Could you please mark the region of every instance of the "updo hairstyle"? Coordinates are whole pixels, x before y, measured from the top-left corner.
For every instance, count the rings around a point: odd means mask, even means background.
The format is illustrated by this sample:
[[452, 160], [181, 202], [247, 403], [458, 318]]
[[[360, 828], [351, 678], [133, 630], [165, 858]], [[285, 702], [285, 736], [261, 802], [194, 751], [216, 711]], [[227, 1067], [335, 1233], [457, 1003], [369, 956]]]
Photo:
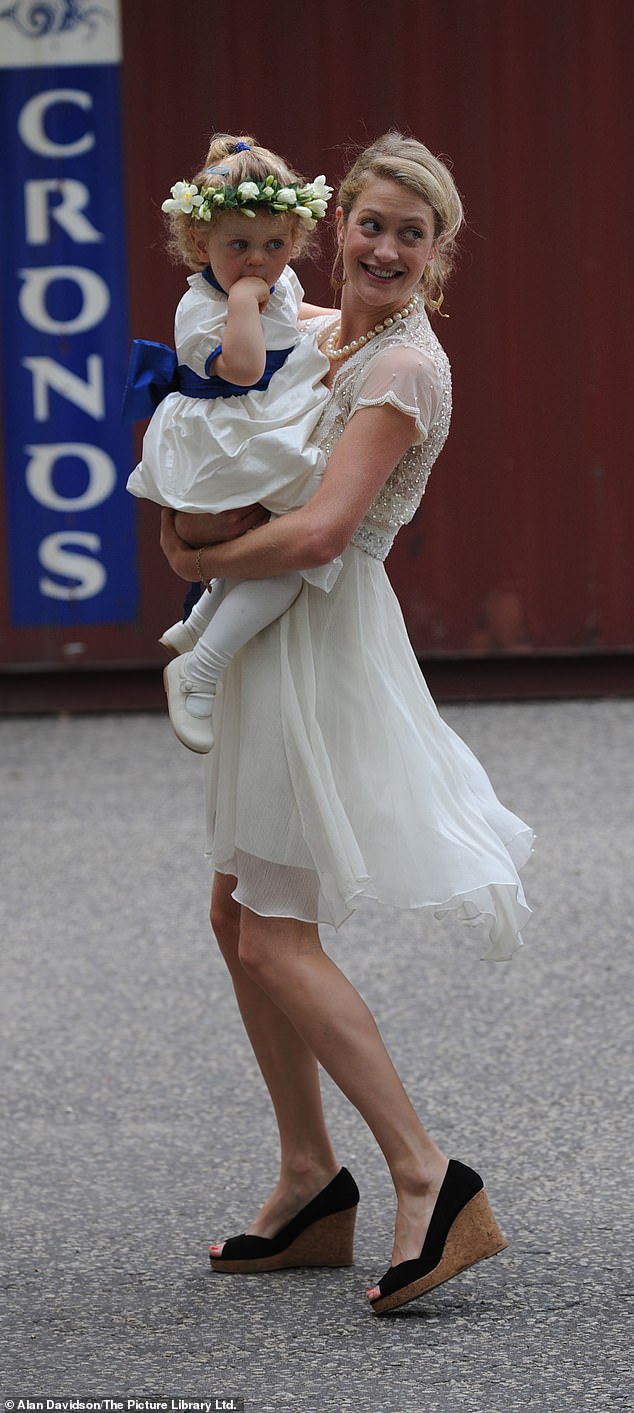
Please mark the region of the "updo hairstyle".
[[406, 137], [396, 131], [390, 131], [375, 141], [361, 153], [341, 183], [338, 195], [338, 203], [346, 220], [368, 181], [373, 178], [392, 180], [410, 189], [433, 208], [435, 219], [435, 249], [422, 277], [420, 288], [426, 307], [432, 312], [439, 309], [444, 296], [444, 290], [454, 265], [456, 250], [456, 238], [464, 220], [462, 202], [448, 167], [417, 139]]
[[[280, 156], [257, 144], [256, 140], [248, 135], [238, 136], [220, 133], [212, 136], [203, 167], [191, 180], [199, 189], [221, 187], [226, 184], [236, 186], [245, 181], [263, 182], [270, 174], [283, 186], [295, 183], [303, 184], [305, 179], [296, 174]], [[167, 246], [174, 263], [183, 263], [193, 271], [201, 272], [208, 262], [197, 253], [193, 237], [209, 229], [209, 224], [183, 212], [166, 214], [168, 226]], [[303, 218], [288, 213], [279, 213], [281, 218], [291, 222], [294, 257], [310, 248], [312, 232]], [[215, 222], [223, 215], [220, 206], [211, 214], [211, 223]], [[245, 144], [245, 150], [235, 151], [238, 144]], [[245, 216], [245, 232], [249, 224], [249, 218]], [[223, 171], [209, 170], [219, 166]]]

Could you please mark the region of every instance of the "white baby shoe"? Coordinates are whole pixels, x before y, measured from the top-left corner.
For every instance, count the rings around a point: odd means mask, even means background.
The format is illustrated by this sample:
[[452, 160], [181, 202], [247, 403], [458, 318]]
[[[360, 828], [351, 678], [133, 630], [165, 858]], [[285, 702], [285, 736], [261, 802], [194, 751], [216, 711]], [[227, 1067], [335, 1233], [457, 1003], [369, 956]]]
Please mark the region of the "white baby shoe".
[[175, 655], [183, 654], [189, 652], [195, 647], [198, 640], [198, 635], [188, 622], [179, 621], [164, 631], [158, 641], [162, 646]]
[[212, 713], [215, 694], [215, 684], [198, 682], [189, 675], [189, 653], [174, 658], [164, 670], [163, 677], [171, 724], [176, 735], [187, 748], [194, 752], [204, 754], [209, 752], [213, 746], [214, 736], [212, 722]]

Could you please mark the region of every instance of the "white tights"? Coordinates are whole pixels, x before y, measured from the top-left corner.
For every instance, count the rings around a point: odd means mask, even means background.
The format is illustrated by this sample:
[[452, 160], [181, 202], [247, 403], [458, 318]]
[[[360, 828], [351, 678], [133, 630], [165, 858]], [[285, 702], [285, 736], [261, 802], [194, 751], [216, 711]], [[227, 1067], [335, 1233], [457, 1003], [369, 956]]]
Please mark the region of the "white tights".
[[190, 614], [187, 625], [200, 636], [190, 658], [189, 674], [196, 682], [214, 686], [234, 656], [250, 639], [284, 613], [298, 596], [303, 580], [299, 572], [291, 572], [261, 580], [216, 580], [211, 593], [205, 591]]

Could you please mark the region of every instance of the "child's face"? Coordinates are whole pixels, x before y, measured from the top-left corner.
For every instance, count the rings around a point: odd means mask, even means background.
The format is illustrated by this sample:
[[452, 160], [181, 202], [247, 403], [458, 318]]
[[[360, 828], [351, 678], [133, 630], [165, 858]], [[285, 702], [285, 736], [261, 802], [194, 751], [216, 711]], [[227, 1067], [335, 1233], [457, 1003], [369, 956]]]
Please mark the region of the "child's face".
[[258, 211], [252, 218], [238, 211], [218, 215], [209, 227], [196, 232], [198, 250], [208, 261], [215, 278], [226, 293], [240, 278], [258, 276], [270, 287], [277, 281], [292, 255], [294, 241], [291, 223], [287, 216]]

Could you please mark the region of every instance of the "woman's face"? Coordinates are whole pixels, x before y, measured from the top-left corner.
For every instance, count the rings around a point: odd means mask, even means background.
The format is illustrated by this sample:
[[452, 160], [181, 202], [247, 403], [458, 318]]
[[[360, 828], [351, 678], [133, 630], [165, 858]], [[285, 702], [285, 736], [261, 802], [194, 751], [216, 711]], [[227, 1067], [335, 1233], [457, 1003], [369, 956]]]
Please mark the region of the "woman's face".
[[435, 240], [435, 212], [427, 202], [409, 188], [391, 180], [373, 177], [368, 180], [345, 220], [341, 208], [337, 211], [338, 233], [346, 278], [345, 297], [357, 306], [364, 305], [374, 314], [396, 309], [405, 304], [420, 283], [425, 267], [433, 255]]

